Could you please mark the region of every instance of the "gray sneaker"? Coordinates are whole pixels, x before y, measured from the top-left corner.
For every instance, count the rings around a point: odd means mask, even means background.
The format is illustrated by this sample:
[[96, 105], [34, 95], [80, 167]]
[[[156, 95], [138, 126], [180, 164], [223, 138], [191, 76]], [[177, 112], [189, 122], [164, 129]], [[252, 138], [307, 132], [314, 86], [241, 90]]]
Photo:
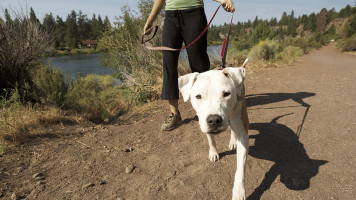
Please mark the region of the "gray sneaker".
[[170, 113], [166, 120], [163, 123], [161, 127], [161, 130], [164, 131], [170, 131], [178, 127], [183, 123], [179, 112], [178, 115], [174, 115], [173, 113]]

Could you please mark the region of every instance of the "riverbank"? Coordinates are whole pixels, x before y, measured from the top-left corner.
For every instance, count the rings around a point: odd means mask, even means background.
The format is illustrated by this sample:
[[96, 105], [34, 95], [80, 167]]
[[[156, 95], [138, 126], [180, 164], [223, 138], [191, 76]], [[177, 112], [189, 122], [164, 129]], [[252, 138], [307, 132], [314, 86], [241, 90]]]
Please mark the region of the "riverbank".
[[65, 56], [70, 55], [90, 54], [95, 54], [100, 53], [100, 52], [93, 48], [87, 48], [83, 49], [75, 48], [76, 49], [68, 48], [61, 48], [59, 49], [52, 49], [48, 50], [45, 54], [45, 57]]

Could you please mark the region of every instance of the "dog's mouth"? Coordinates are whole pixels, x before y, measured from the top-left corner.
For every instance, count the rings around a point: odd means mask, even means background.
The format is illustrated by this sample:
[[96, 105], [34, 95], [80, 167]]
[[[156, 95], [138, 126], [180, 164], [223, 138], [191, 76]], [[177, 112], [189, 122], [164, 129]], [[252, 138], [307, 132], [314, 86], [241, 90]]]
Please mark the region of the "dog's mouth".
[[221, 128], [215, 128], [217, 129], [212, 129], [208, 130], [208, 132], [206, 133], [213, 135], [217, 135], [225, 131], [225, 129]]

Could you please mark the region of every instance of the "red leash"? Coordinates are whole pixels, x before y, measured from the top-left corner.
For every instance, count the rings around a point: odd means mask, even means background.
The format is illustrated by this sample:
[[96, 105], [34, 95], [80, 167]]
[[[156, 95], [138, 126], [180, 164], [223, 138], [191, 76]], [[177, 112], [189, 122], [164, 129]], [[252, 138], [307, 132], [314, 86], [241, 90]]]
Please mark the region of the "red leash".
[[[142, 39], [141, 43], [149, 50], [157, 51], [159, 50], [178, 51], [185, 49], [191, 46], [199, 40], [204, 34], [208, 29], [211, 23], [215, 17], [218, 11], [222, 5], [219, 5], [211, 19], [206, 27], [200, 35], [193, 41], [189, 44], [179, 49], [176, 49], [164, 46], [156, 46], [158, 47], [147, 46], [146, 43], [154, 38], [157, 32], [158, 28], [158, 26], [154, 26], [147, 30], [146, 32], [148, 32], [154, 29], [155, 29], [153, 35], [150, 39], [146, 40], [144, 40], [144, 38], [145, 34], [142, 35]], [[233, 10], [230, 24], [227, 36], [223, 43], [222, 48], [221, 54], [222, 60], [222, 64], [221, 68], [225, 68], [226, 53], [228, 48], [228, 44], [230, 33], [231, 26], [235, 10]]]

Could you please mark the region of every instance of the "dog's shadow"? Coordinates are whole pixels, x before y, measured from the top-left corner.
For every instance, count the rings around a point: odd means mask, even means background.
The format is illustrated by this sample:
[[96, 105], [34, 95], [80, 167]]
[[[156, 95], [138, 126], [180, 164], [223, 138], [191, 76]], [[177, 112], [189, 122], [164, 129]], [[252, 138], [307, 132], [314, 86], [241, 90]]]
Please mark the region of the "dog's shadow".
[[[270, 123], [251, 123], [249, 126], [249, 130], [256, 130], [258, 134], [249, 136], [250, 140], [254, 140], [254, 145], [249, 147], [249, 155], [255, 158], [266, 160], [274, 162], [273, 166], [265, 173], [265, 177], [259, 185], [247, 199], [250, 200], [257, 200], [261, 198], [264, 192], [268, 190], [279, 175], [280, 175], [280, 180], [288, 189], [295, 190], [304, 190], [309, 188], [311, 178], [317, 175], [320, 166], [325, 164], [328, 161], [320, 160], [314, 160], [309, 158], [303, 145], [299, 140], [299, 134], [304, 123], [306, 117], [311, 106], [303, 101], [304, 98], [314, 96], [314, 93], [300, 92], [302, 93], [271, 93], [252, 95], [248, 95], [247, 102], [248, 107], [273, 103], [291, 99], [307, 109], [305, 113], [297, 132], [296, 133], [284, 124], [278, 123], [278, 119], [288, 115], [292, 115], [293, 113], [286, 114], [275, 117]], [[233, 151], [227, 151], [220, 154], [221, 158], [227, 155], [235, 154], [235, 150]], [[269, 109], [279, 109], [278, 108], [266, 108]]]
[[304, 190], [309, 188], [311, 178], [317, 175], [320, 166], [325, 164], [328, 161], [310, 159], [302, 143], [300, 143], [299, 138], [291, 129], [284, 125], [277, 122], [278, 119], [289, 114], [275, 117], [270, 123], [251, 123], [249, 129], [252, 130], [257, 130], [259, 134], [250, 136], [250, 139], [255, 139], [254, 146], [249, 147], [249, 155], [256, 158], [267, 160], [274, 162], [273, 166], [266, 173], [264, 179], [251, 195], [247, 199], [253, 200], [260, 199], [264, 192], [268, 190], [279, 174], [280, 176], [280, 180], [288, 189], [295, 190]]

